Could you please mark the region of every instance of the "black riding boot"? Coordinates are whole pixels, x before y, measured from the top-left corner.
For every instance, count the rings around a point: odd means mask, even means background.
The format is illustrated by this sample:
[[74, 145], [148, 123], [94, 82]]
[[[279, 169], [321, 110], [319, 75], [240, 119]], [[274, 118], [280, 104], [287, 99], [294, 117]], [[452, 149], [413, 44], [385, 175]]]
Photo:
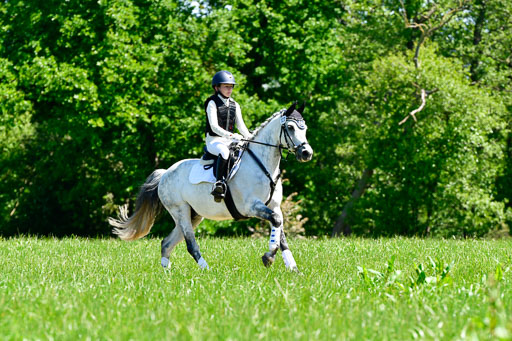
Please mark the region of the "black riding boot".
[[213, 187], [213, 189], [211, 193], [214, 197], [215, 202], [221, 202], [223, 198], [224, 199], [226, 191], [226, 184], [225, 180], [224, 175], [228, 161], [224, 159], [219, 155], [218, 162], [217, 160], [216, 175], [216, 182]]

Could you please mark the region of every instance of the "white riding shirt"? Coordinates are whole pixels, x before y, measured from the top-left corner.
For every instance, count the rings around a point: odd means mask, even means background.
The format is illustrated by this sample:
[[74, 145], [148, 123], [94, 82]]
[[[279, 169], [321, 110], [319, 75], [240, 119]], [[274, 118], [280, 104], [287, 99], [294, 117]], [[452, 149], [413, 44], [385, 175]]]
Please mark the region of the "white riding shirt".
[[[232, 133], [219, 126], [217, 115], [217, 107], [214, 101], [212, 99], [208, 104], [206, 110], [210, 126], [213, 132], [220, 136], [210, 136], [207, 132], [206, 137], [206, 144], [209, 152], [218, 155], [217, 149], [214, 145], [218, 146], [219, 143], [227, 147], [232, 141], [234, 137], [234, 133]], [[244, 138], [250, 138], [250, 133], [245, 124], [242, 117], [241, 109], [238, 103], [235, 102], [236, 106], [235, 123], [236, 127]], [[219, 94], [218, 96], [228, 108], [229, 108], [231, 98], [225, 98]]]

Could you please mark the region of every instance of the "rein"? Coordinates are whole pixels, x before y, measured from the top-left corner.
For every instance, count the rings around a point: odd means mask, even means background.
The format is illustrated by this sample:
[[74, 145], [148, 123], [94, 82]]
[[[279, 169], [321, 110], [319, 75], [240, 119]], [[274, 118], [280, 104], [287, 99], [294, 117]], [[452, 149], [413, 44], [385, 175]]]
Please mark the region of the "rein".
[[282, 147], [279, 145], [277, 145], [269, 144], [265, 143], [251, 140], [243, 139], [241, 141], [245, 142], [258, 144], [267, 146], [271, 147], [280, 148]]
[[[306, 142], [304, 142], [299, 145], [294, 145], [293, 140], [291, 137], [287, 127], [286, 126], [286, 120], [283, 120], [281, 124], [280, 136], [279, 140], [280, 142], [284, 131], [285, 140], [287, 145], [287, 147], [282, 146], [281, 144], [277, 145], [260, 142], [246, 139], [242, 139], [243, 142], [258, 144], [268, 146], [268, 147], [279, 148], [282, 158], [282, 150], [284, 149], [290, 151], [295, 151], [306, 144]], [[290, 147], [290, 141], [293, 146], [293, 148]]]
[[270, 189], [271, 189], [269, 198], [265, 204], [266, 206], [271, 200], [276, 187], [277, 183], [281, 176], [281, 170], [279, 170], [279, 173], [276, 179], [274, 181], [271, 175], [261, 161], [254, 153], [253, 151], [248, 148], [246, 150], [253, 159], [264, 173], [266, 175], [270, 182]]

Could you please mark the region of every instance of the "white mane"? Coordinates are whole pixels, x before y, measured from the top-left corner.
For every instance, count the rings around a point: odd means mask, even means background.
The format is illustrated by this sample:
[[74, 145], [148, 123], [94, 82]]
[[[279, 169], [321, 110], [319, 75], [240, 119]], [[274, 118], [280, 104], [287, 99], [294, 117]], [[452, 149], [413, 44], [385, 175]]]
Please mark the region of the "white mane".
[[275, 113], [264, 121], [263, 123], [253, 131], [253, 137], [257, 135], [261, 129], [262, 129], [272, 121], [273, 119], [282, 114], [283, 110], [281, 110]]

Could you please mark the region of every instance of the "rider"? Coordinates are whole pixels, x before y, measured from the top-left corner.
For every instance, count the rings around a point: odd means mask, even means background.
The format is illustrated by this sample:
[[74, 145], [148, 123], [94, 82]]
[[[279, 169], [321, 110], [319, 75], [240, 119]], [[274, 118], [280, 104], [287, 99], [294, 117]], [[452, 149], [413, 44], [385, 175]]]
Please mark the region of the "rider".
[[[218, 156], [216, 172], [216, 181], [211, 192], [216, 202], [220, 202], [225, 196], [226, 190], [226, 184], [223, 176], [225, 172], [229, 155], [229, 145], [236, 140], [240, 141], [244, 138], [249, 139], [251, 135], [243, 120], [240, 105], [231, 98], [232, 91], [236, 83], [233, 75], [227, 71], [219, 71], [212, 77], [212, 87], [216, 92], [206, 100], [204, 105], [206, 113], [206, 145], [208, 152]], [[234, 133], [235, 123], [238, 130], [242, 135]]]

